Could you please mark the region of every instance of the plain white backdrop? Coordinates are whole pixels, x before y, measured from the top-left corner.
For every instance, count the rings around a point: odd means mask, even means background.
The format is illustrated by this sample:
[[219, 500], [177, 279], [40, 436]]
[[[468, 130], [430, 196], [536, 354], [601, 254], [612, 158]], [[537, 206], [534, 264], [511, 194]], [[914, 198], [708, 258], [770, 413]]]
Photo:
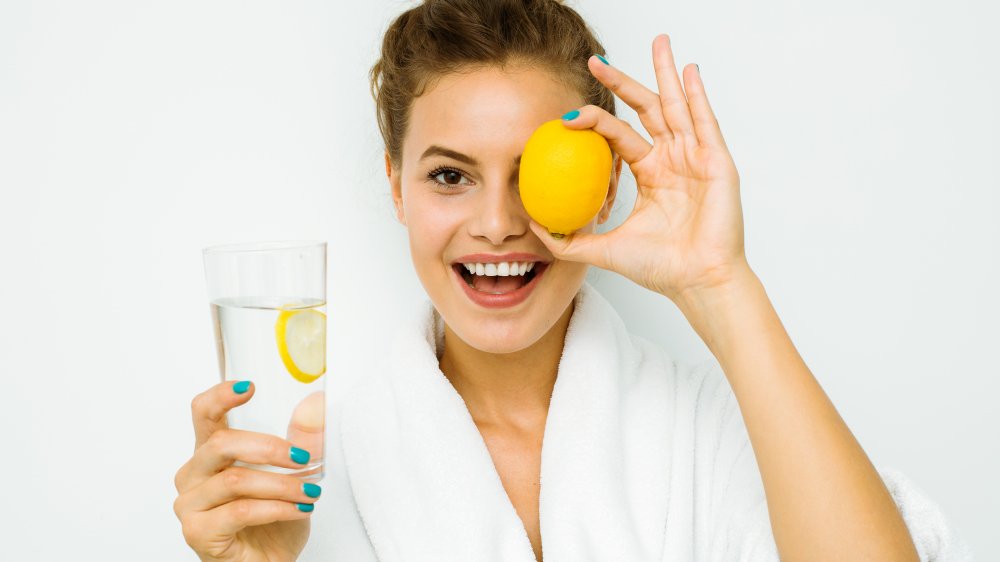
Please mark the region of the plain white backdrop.
[[[387, 22], [410, 2], [112, 1], [6, 0], [0, 4], [0, 289], [0, 357], [3, 484], [0, 488], [0, 524], [5, 560], [194, 560], [172, 511], [174, 473], [192, 452], [189, 400], [218, 380], [200, 249], [214, 243], [301, 238], [329, 240], [329, 391], [338, 392], [351, 378], [367, 376], [365, 358], [382, 350], [384, 332], [402, 310], [425, 296], [410, 263], [404, 228], [393, 220], [367, 77]], [[595, 27], [613, 63], [651, 86], [650, 42], [660, 31], [670, 34], [679, 67], [696, 61], [741, 176], [748, 256], [798, 349], [874, 462], [901, 469], [935, 500], [985, 561], [1000, 556], [996, 511], [1000, 501], [1000, 418], [998, 414], [1000, 318], [1000, 140], [997, 8], [984, 0], [943, 3], [855, 0], [807, 5], [780, 0], [691, 2], [571, 1]], [[589, 278], [615, 305], [633, 331], [661, 343], [682, 362], [710, 357], [706, 348], [671, 301], [596, 268]], [[319, 501], [305, 561], [323, 561], [323, 501]], [[625, 220], [634, 198], [634, 183], [626, 174], [611, 227]], [[619, 101], [622, 116], [641, 128], [633, 112]]]

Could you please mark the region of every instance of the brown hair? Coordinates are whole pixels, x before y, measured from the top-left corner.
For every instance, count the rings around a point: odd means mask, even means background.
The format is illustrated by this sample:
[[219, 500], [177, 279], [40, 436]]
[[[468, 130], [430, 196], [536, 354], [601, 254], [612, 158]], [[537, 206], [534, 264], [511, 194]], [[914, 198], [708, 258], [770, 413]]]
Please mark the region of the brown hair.
[[395, 167], [401, 163], [402, 141], [406, 131], [413, 99], [421, 95], [441, 76], [488, 66], [504, 67], [511, 63], [542, 64], [577, 89], [588, 104], [594, 104], [615, 115], [614, 94], [594, 78], [587, 67], [587, 59], [594, 54], [605, 54], [604, 48], [578, 13], [558, 0], [426, 0], [397, 17], [389, 26], [383, 38], [380, 58], [369, 71], [370, 87], [376, 106], [378, 125], [391, 161]]

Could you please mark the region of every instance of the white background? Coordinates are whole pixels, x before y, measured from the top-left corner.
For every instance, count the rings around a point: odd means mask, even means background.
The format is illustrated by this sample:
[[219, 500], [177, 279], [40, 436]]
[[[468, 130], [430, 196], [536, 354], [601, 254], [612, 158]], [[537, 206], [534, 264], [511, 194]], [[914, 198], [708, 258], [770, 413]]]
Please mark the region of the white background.
[[[410, 3], [210, 1], [5, 1], [0, 4], [0, 292], [0, 357], [3, 484], [0, 488], [0, 524], [6, 560], [192, 560], [172, 511], [174, 473], [192, 452], [189, 400], [218, 379], [200, 252], [205, 245], [235, 241], [306, 238], [329, 240], [330, 391], [365, 373], [365, 357], [382, 350], [381, 333], [423, 293], [409, 260], [405, 229], [393, 220], [366, 75], [388, 20]], [[649, 52], [655, 33], [670, 33], [678, 65], [697, 62], [742, 178], [747, 253], [795, 344], [873, 461], [905, 472], [939, 505], [985, 561], [1000, 556], [996, 509], [1000, 505], [998, 433], [1000, 222], [997, 10], [985, 0], [930, 3], [849, 0], [841, 2], [673, 2], [592, 0], [574, 3], [598, 31], [613, 64], [654, 85]], [[670, 301], [596, 268], [590, 277], [637, 333], [652, 338], [684, 362], [708, 357], [707, 350]], [[323, 501], [304, 560], [322, 560]], [[635, 186], [628, 178], [612, 223], [619, 224], [630, 210]]]

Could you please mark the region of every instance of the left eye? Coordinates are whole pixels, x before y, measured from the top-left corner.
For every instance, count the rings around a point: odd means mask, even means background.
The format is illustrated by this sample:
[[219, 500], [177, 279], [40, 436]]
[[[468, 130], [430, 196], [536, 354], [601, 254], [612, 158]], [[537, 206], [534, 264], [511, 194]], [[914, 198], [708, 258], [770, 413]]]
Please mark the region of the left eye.
[[464, 177], [461, 172], [454, 170], [443, 170], [435, 175], [434, 178], [438, 183], [449, 185], [463, 185], [462, 181]]

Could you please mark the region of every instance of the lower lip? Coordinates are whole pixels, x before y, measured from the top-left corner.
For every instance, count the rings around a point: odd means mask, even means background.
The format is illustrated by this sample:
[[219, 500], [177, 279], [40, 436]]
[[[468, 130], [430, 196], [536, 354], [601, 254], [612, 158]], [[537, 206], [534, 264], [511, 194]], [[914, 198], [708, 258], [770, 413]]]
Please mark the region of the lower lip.
[[469, 286], [455, 267], [451, 267], [458, 283], [470, 300], [479, 305], [486, 308], [506, 308], [515, 306], [526, 300], [546, 271], [549, 264], [543, 264], [539, 262], [535, 265], [537, 272], [530, 282], [516, 290], [508, 293], [498, 295], [481, 292]]

